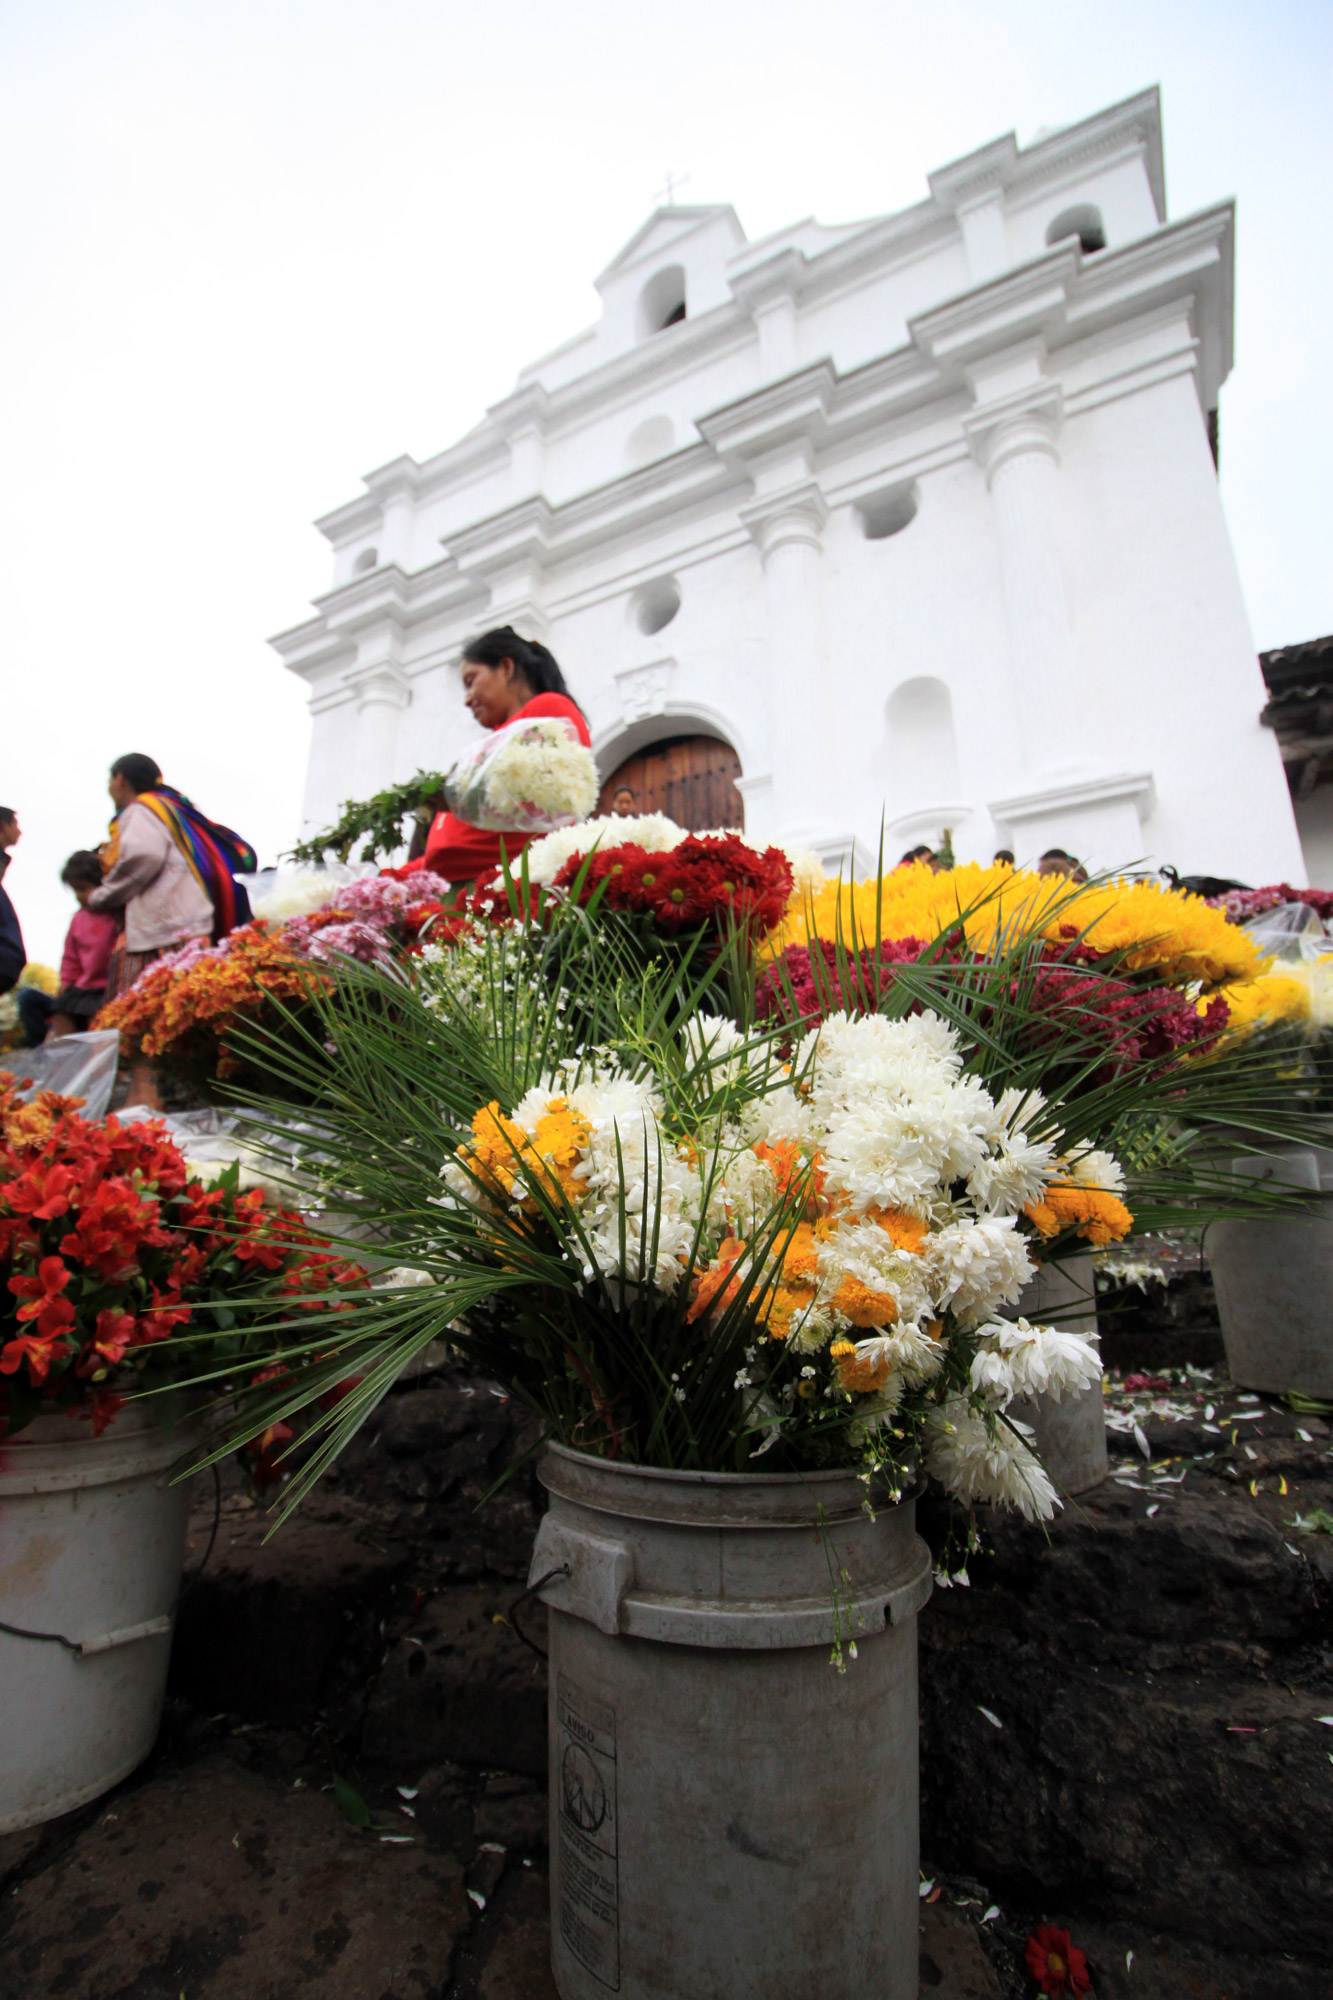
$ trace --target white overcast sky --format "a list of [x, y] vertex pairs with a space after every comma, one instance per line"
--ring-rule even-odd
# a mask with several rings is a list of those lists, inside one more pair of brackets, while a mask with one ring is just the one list
[[102, 836], [106, 764], [126, 749], [147, 750], [205, 810], [245, 832], [269, 861], [296, 836], [307, 744], [303, 689], [264, 644], [329, 584], [328, 551], [311, 518], [357, 493], [361, 474], [404, 451], [424, 459], [474, 423], [526, 363], [595, 317], [592, 278], [645, 218], [669, 168], [689, 175], [681, 200], [732, 202], [752, 237], [808, 214], [836, 223], [921, 200], [928, 171], [1013, 128], [1021, 141], [1160, 82], [1171, 214], [1239, 197], [1237, 363], [1221, 403], [1222, 486], [1257, 644], [1268, 647], [1333, 631], [1330, 172], [1333, 9], [1325, 0], [913, 0], [471, 0], [209, 0], [0, 0], [0, 635], [0, 803], [17, 806], [27, 833], [7, 877], [33, 956], [54, 960], [73, 904], [56, 880], [65, 854]]

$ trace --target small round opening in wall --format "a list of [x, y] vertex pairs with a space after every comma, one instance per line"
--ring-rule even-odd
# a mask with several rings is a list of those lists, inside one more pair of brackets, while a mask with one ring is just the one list
[[369, 547], [359, 552], [355, 559], [353, 567], [353, 573], [358, 575], [367, 573], [375, 569], [378, 564], [378, 553], [376, 548]]
[[858, 503], [857, 509], [865, 539], [880, 540], [896, 535], [910, 525], [917, 515], [919, 499], [916, 483], [899, 486], [869, 497]]
[[626, 442], [626, 459], [631, 466], [645, 465], [668, 454], [672, 449], [674, 442], [674, 425], [671, 418], [663, 413], [646, 418], [633, 428]]
[[681, 605], [681, 589], [674, 578], [661, 578], [641, 587], [631, 600], [631, 613], [633, 621], [642, 634], [651, 635], [663, 630], [676, 617]]

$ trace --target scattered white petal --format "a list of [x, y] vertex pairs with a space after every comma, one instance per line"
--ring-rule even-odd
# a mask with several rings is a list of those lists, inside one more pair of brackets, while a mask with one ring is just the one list
[[985, 1911], [981, 1920], [983, 1923], [991, 1921], [1001, 1914], [999, 1906], [992, 1904]]
[[1144, 1432], [1140, 1425], [1136, 1423], [1133, 1430], [1135, 1443], [1142, 1456], [1148, 1460], [1151, 1456], [1151, 1448]]
[[1125, 1962], [1127, 1971], [1131, 1969], [1135, 1955], [1134, 1951], [1131, 1949], [1126, 1952], [1126, 1957]]
[[924, 1900], [933, 1888], [934, 1884], [933, 1879], [927, 1879], [923, 1877], [920, 1882], [919, 1887], [919, 1897]]
[[469, 1888], [466, 1893], [480, 1911], [486, 1908], [486, 1897], [477, 1889]]
[[1003, 1728], [1003, 1724], [997, 1715], [987, 1707], [978, 1704], [978, 1711], [998, 1730]]
[[1154, 1503], [1147, 1508], [1145, 1514], [1145, 1518], [1150, 1518], [1156, 1514], [1159, 1509], [1160, 1503]]
[[396, 1789], [401, 1797], [406, 1800], [414, 1800], [419, 1794], [420, 1787], [414, 1786], [397, 1785]]
[[1302, 1441], [1309, 1443], [1314, 1441], [1312, 1435], [1303, 1428], [1297, 1428], [1295, 1433], [1296, 1437]]

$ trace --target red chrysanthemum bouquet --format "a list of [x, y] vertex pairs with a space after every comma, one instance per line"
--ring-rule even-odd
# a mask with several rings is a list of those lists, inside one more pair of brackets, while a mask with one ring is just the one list
[[190, 1176], [179, 1151], [160, 1123], [92, 1123], [79, 1116], [79, 1100], [46, 1093], [25, 1104], [7, 1074], [0, 1072], [0, 1435], [12, 1434], [45, 1408], [86, 1413], [96, 1433], [105, 1428], [129, 1395], [235, 1361], [243, 1368], [248, 1337], [237, 1325], [237, 1306], [316, 1294], [332, 1303], [365, 1280], [363, 1272], [331, 1253], [300, 1216], [272, 1206], [261, 1189], [239, 1193], [235, 1171], [210, 1188]]
[[552, 877], [530, 877], [525, 858], [518, 871], [499, 871], [477, 884], [466, 908], [474, 918], [496, 922], [520, 921], [548, 927], [554, 910], [571, 905], [582, 908], [605, 929], [616, 930], [642, 961], [697, 952], [702, 968], [728, 947], [737, 947], [744, 958], [781, 922], [793, 896], [793, 869], [787, 854], [777, 847], [758, 850], [733, 833], [687, 835], [665, 850], [631, 840], [611, 847], [597, 842], [569, 854]]

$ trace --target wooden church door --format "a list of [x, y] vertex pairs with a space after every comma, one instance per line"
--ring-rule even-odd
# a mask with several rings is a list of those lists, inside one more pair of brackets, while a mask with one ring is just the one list
[[741, 774], [741, 761], [725, 741], [701, 734], [658, 741], [625, 761], [608, 777], [600, 795], [598, 812], [609, 813], [616, 791], [627, 786], [634, 794], [634, 813], [662, 813], [692, 832], [725, 828], [744, 829], [744, 804], [736, 783]]

